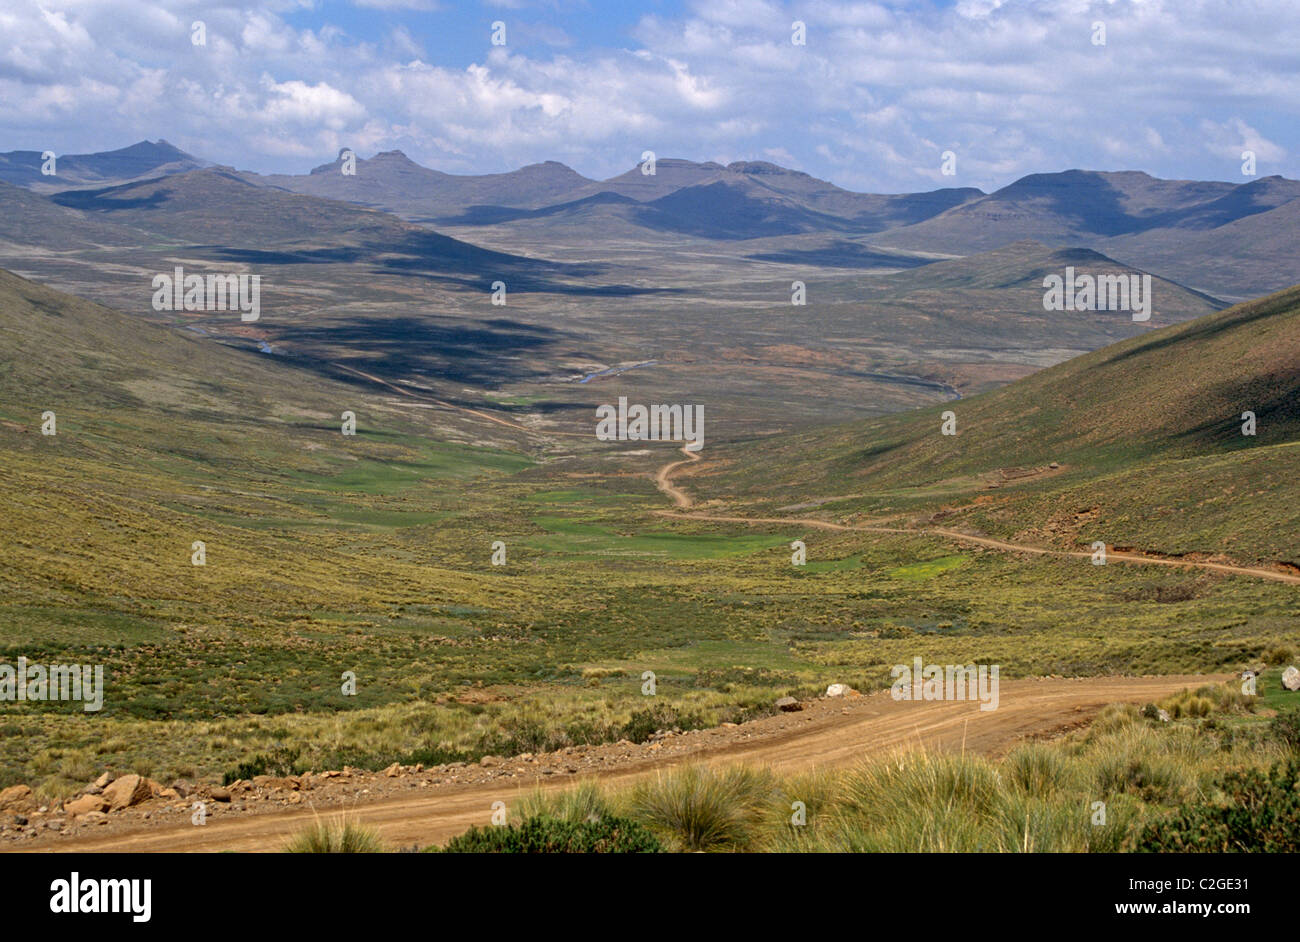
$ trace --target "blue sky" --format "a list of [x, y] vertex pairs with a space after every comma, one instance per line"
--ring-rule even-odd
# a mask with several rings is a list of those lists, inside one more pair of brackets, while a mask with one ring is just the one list
[[[420, 163], [450, 172], [496, 172], [547, 159], [561, 160], [590, 177], [608, 177], [634, 165], [643, 151], [698, 160], [771, 160], [859, 191], [897, 192], [956, 185], [994, 189], [1030, 172], [1069, 169], [1140, 169], [1162, 177], [1243, 180], [1241, 152], [1255, 152], [1258, 175], [1300, 176], [1300, 14], [1294, 0], [960, 0], [949, 2], [818, 0], [647, 0], [637, 3], [512, 0], [476, 3], [428, 0], [7, 0], [0, 12], [0, 148], [87, 152], [160, 137], [209, 160], [265, 172], [303, 172], [348, 146], [364, 156], [398, 147]], [[506, 46], [491, 45], [491, 23], [506, 23]], [[790, 42], [795, 20], [807, 23], [807, 45]], [[943, 152], [956, 154], [956, 175], [941, 174]], [[205, 24], [205, 45], [190, 41], [194, 21]]]

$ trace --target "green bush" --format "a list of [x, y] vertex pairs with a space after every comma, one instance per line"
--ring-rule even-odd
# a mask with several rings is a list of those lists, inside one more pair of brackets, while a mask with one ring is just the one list
[[663, 848], [655, 837], [635, 822], [617, 817], [604, 817], [594, 821], [564, 821], [545, 816], [527, 818], [519, 825], [476, 827], [454, 838], [441, 851], [447, 853], [653, 853], [662, 852]]
[[1137, 838], [1134, 849], [1140, 852], [1244, 852], [1292, 853], [1300, 851], [1300, 793], [1296, 790], [1300, 777], [1300, 760], [1292, 759], [1279, 763], [1266, 772], [1256, 769], [1226, 774], [1218, 782], [1224, 796], [1219, 801], [1186, 807], [1148, 824]]
[[1281, 711], [1270, 721], [1269, 730], [1271, 735], [1292, 750], [1300, 750], [1300, 710]]

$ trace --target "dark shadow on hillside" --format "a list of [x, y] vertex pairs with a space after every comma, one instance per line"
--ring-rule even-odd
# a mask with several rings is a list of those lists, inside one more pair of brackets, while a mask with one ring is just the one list
[[495, 281], [505, 281], [508, 293], [517, 291], [602, 297], [673, 293], [677, 290], [619, 284], [580, 284], [578, 280], [596, 278], [609, 270], [607, 265], [588, 263], [561, 263], [492, 251], [433, 232], [419, 232], [397, 242], [370, 242], [355, 246], [239, 248], [224, 246], [195, 246], [195, 251], [203, 251], [218, 259], [251, 265], [272, 266], [339, 264], [363, 264], [372, 266], [372, 274], [423, 278], [469, 290], [490, 292]]
[[[1207, 391], [1203, 398], [1205, 403], [1237, 402], [1242, 406], [1227, 415], [1212, 406], [1189, 402], [1187, 406], [1189, 414], [1206, 416], [1205, 421], [1175, 436], [1177, 441], [1237, 449], [1271, 445], [1300, 440], [1300, 366], [1285, 374], [1253, 378], [1249, 381], [1226, 380]], [[1255, 412], [1258, 433], [1254, 437], [1241, 434], [1243, 411]]]
[[792, 249], [776, 252], [757, 253], [746, 256], [750, 260], [803, 265], [864, 270], [884, 269], [882, 270], [912, 269], [932, 264], [935, 259], [914, 258], [875, 251], [852, 242], [838, 242], [821, 249]]
[[[419, 381], [422, 373], [430, 379], [491, 388], [507, 382], [544, 376], [548, 371], [529, 366], [529, 359], [567, 335], [553, 329], [500, 319], [467, 325], [439, 323], [431, 319], [412, 317], [356, 318], [347, 323], [315, 327], [308, 325], [289, 325], [275, 331], [274, 342], [295, 345], [304, 355], [284, 359], [285, 363], [341, 378], [323, 354], [328, 348], [343, 348], [355, 355], [340, 357], [338, 362], [391, 381], [407, 378]], [[344, 373], [353, 382], [365, 382], [356, 376]]]

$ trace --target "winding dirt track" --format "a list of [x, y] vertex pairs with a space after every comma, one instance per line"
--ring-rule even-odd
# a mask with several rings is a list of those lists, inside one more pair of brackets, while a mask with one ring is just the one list
[[[1004, 551], [1087, 559], [1092, 557], [1091, 552], [1059, 550], [977, 536], [943, 528], [894, 528], [866, 525], [851, 525], [798, 517], [747, 517], [710, 514], [698, 512], [686, 513], [695, 503], [686, 492], [672, 483], [672, 474], [682, 466], [699, 460], [699, 455], [683, 450], [688, 459], [671, 462], [661, 467], [655, 476], [656, 486], [674, 501], [677, 511], [658, 511], [659, 515], [728, 523], [795, 525], [823, 530], [925, 535], [936, 535], [952, 540]], [[1200, 569], [1254, 577], [1289, 584], [1300, 584], [1300, 575], [1281, 571], [1196, 560], [1177, 559], [1114, 551], [1107, 549], [1106, 561]]]
[[[604, 785], [625, 785], [685, 762], [755, 764], [786, 773], [850, 764], [866, 758], [914, 748], [998, 755], [1025, 739], [1049, 737], [1086, 723], [1105, 705], [1117, 702], [1147, 702], [1224, 677], [1169, 676], [1022, 680], [1001, 682], [999, 708], [983, 712], [974, 701], [894, 701], [888, 694], [813, 703], [805, 712], [775, 715], [736, 727], [698, 731], [675, 739], [671, 747], [637, 746], [605, 754], [609, 761], [586, 767], [581, 776], [543, 776], [531, 770], [485, 782], [419, 786], [419, 778], [393, 780], [368, 799], [349, 799], [348, 815], [373, 828], [392, 846], [430, 845], [489, 821], [493, 801], [511, 801], [536, 786], [548, 790], [567, 787], [578, 777], [593, 779]], [[191, 825], [184, 814], [180, 823], [119, 821], [109, 830], [23, 846], [21, 850], [98, 852], [273, 851], [318, 816], [315, 808], [268, 804], [261, 811], [214, 816], [204, 828]], [[737, 523], [771, 523], [836, 530], [930, 534], [1007, 551], [1087, 558], [1090, 554], [1022, 545], [940, 529], [904, 530], [795, 518], [754, 518], [691, 513], [692, 498], [671, 482], [674, 471], [700, 457], [683, 449], [686, 458], [661, 466], [654, 480], [673, 501], [678, 510], [661, 512], [672, 516]], [[1110, 552], [1107, 558], [1125, 562], [1200, 568], [1300, 584], [1300, 576], [1224, 564], [1173, 560]]]
[[[1002, 681], [998, 709], [982, 712], [977, 702], [929, 701], [895, 701], [886, 693], [853, 699], [818, 701], [806, 713], [780, 714], [735, 727], [706, 730], [679, 738], [680, 750], [668, 756], [647, 746], [634, 747], [630, 756], [605, 764], [587, 777], [606, 785], [624, 785], [684, 762], [719, 764], [746, 762], [786, 773], [838, 766], [911, 748], [998, 755], [1024, 739], [1049, 736], [1082, 725], [1107, 703], [1147, 702], [1220, 677], [1171, 676], [1138, 678], [1123, 677]], [[573, 784], [575, 776], [543, 778], [535, 774], [477, 784], [434, 786], [346, 806], [349, 816], [376, 829], [391, 846], [430, 845], [489, 821], [493, 801], [509, 802], [538, 786], [550, 790]], [[266, 811], [211, 818], [205, 827], [194, 827], [183, 813], [178, 823], [137, 822], [131, 827], [17, 848], [21, 850], [95, 852], [276, 851], [289, 837], [314, 821], [317, 811], [299, 806], [273, 806]]]

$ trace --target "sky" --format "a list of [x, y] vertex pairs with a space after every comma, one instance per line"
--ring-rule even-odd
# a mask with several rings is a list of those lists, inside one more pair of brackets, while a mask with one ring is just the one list
[[[452, 173], [498, 172], [556, 159], [593, 178], [606, 178], [635, 166], [644, 152], [703, 161], [767, 160], [864, 192], [907, 192], [951, 185], [996, 189], [1028, 173], [1071, 169], [1142, 170], [1163, 178], [1244, 181], [1242, 151], [1254, 152], [1257, 176], [1300, 177], [1300, 3], [1294, 0], [880, 0], [873, 2], [745, 0], [645, 0], [641, 2], [392, 0], [4, 0], [0, 8], [0, 148], [84, 154], [162, 138], [201, 158], [259, 172], [305, 172], [349, 147], [363, 157], [398, 148], [421, 164]], [[804, 23], [806, 43], [795, 44], [795, 21]], [[496, 23], [504, 24], [504, 46], [492, 43]]]

